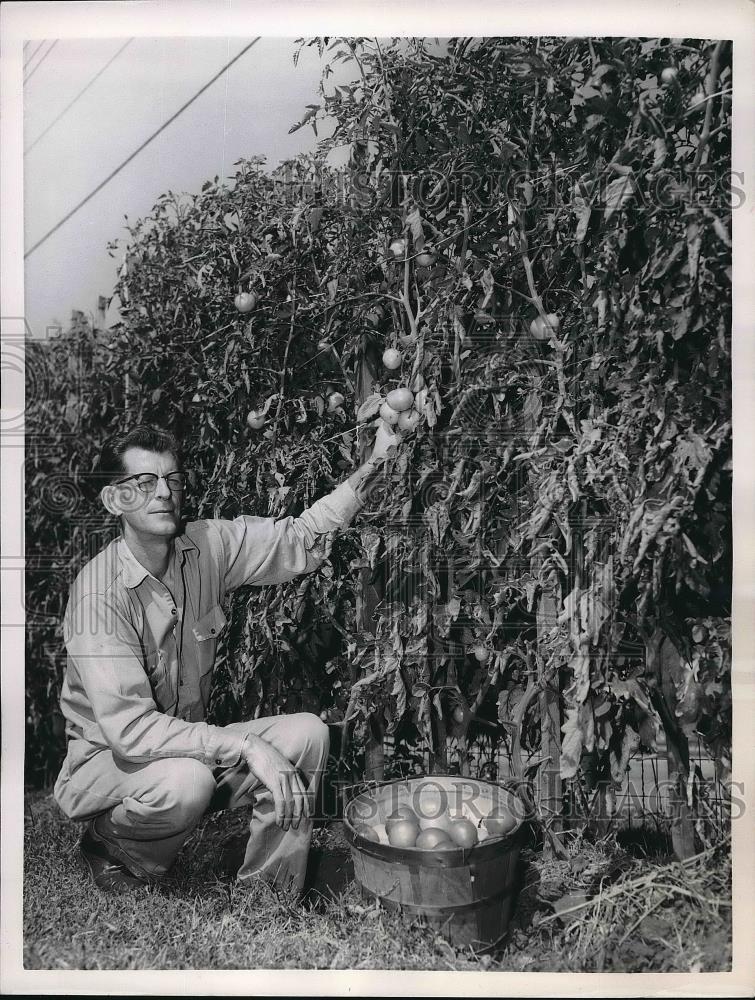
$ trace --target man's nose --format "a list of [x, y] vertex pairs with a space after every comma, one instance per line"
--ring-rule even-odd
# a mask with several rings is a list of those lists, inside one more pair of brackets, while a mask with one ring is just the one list
[[171, 491], [164, 477], [160, 477], [158, 480], [155, 491], [156, 496], [161, 499], [168, 499], [172, 498]]

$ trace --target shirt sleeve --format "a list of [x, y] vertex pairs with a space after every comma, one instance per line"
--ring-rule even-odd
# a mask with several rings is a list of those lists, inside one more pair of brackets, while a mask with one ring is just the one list
[[91, 711], [108, 745], [116, 756], [135, 762], [144, 762], [167, 757], [192, 757], [211, 767], [233, 765], [240, 762], [244, 736], [203, 722], [188, 722], [160, 712], [153, 699], [149, 680], [145, 668], [142, 647], [137, 631], [115, 605], [114, 599], [107, 594], [93, 593], [83, 597], [65, 618], [64, 638], [69, 655], [79, 676]]
[[231, 521], [218, 519], [210, 522], [220, 534], [223, 550], [225, 590], [230, 591], [244, 585], [262, 585], [284, 583], [300, 575], [314, 572], [328, 556], [334, 533], [346, 526], [363, 504], [349, 484], [345, 481], [329, 494], [319, 499], [297, 517], [289, 516], [280, 519], [243, 515]]

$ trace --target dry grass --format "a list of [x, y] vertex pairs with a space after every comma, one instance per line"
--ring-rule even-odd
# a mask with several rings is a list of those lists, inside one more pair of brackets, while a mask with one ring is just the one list
[[[102, 896], [86, 880], [76, 852], [79, 828], [63, 818], [49, 794], [27, 795], [25, 825], [25, 968], [33, 969], [364, 969], [570, 971], [712, 971], [730, 968], [731, 946], [728, 847], [726, 843], [685, 865], [635, 859], [608, 840], [596, 845], [572, 843], [570, 861], [549, 861], [533, 850], [523, 852], [524, 883], [507, 945], [477, 956], [471, 949], [454, 948], [430, 930], [364, 902], [353, 882], [346, 880], [333, 899], [316, 894], [301, 906], [264, 888], [239, 889], [233, 879], [245, 838], [246, 820], [242, 812], [210, 815], [184, 846], [174, 887], [168, 892], [145, 888], [125, 898]], [[315, 832], [313, 856], [346, 869], [348, 860], [338, 828], [329, 827]]]
[[[731, 969], [731, 873], [729, 838], [683, 863], [672, 859], [640, 859], [618, 850], [614, 839], [591, 845], [577, 841], [571, 845], [570, 861], [553, 861], [540, 865], [536, 899], [549, 901], [552, 912], [546, 914], [537, 908], [531, 915], [526, 942], [519, 931], [513, 933], [511, 946], [523, 945], [520, 961], [510, 950], [511, 968], [533, 969], [527, 953], [534, 950], [534, 937], [539, 936], [547, 961], [536, 968], [557, 971], [656, 971], [667, 972], [726, 971]], [[526, 889], [520, 901], [520, 914], [526, 903]]]

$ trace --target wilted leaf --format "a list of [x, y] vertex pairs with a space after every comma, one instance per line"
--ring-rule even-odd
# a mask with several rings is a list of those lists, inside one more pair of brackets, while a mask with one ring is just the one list
[[566, 719], [561, 728], [563, 734], [560, 759], [560, 769], [562, 779], [572, 778], [576, 775], [579, 765], [583, 744], [583, 734], [579, 722], [579, 709], [569, 707], [566, 711]]
[[605, 196], [605, 219], [608, 220], [614, 212], [620, 209], [629, 201], [633, 194], [636, 186], [637, 185], [632, 175], [618, 177], [607, 186]]
[[373, 393], [366, 398], [359, 408], [356, 415], [356, 420], [360, 423], [369, 420], [378, 413], [383, 400], [379, 393]]

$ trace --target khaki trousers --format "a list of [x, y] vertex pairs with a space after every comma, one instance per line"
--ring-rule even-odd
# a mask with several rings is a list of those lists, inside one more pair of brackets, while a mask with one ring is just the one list
[[[111, 853], [135, 873], [160, 877], [169, 871], [183, 843], [206, 812], [252, 805], [250, 836], [238, 877], [241, 882], [259, 876], [276, 885], [302, 890], [312, 831], [312, 819], [302, 819], [297, 829], [283, 830], [276, 825], [273, 797], [258, 781], [240, 797], [237, 791], [250, 772], [243, 766], [219, 789], [216, 781], [231, 769], [209, 767], [193, 758], [179, 757], [159, 759], [148, 763], [130, 763], [103, 750], [78, 768], [70, 780], [90, 801], [103, 805], [94, 818], [96, 834], [104, 841]], [[272, 743], [299, 771], [314, 797], [328, 758], [329, 740], [328, 727], [314, 714], [300, 713], [231, 724], [226, 729], [256, 735]]]

